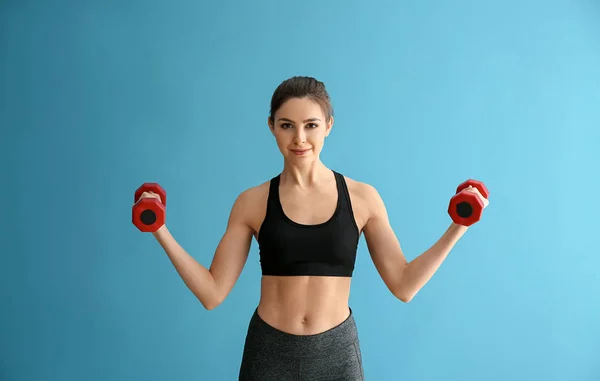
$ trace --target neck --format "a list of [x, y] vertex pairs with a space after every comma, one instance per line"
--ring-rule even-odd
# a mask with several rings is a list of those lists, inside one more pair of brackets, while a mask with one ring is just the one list
[[328, 178], [331, 174], [331, 170], [326, 167], [318, 158], [317, 160], [299, 165], [294, 163], [284, 162], [284, 168], [281, 174], [281, 183], [287, 183], [304, 188], [312, 186], [324, 179]]

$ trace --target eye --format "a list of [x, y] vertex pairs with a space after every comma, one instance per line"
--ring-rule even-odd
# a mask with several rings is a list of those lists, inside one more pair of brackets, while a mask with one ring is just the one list
[[289, 123], [283, 123], [279, 126], [283, 129], [287, 129], [292, 127], [293, 126]]
[[309, 123], [307, 126], [307, 127], [312, 129], [313, 128], [317, 128], [318, 126], [318, 124], [313, 123]]

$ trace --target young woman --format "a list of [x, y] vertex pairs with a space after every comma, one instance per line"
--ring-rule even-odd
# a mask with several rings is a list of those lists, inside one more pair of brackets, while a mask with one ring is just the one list
[[[283, 171], [268, 181], [242, 192], [233, 204], [226, 230], [219, 243], [209, 270], [197, 262], [177, 243], [165, 225], [153, 233], [187, 286], [207, 309], [213, 309], [223, 302], [234, 286], [246, 262], [253, 236], [259, 245], [262, 274], [260, 301], [249, 323], [239, 375], [240, 381], [347, 380], [364, 380], [357, 328], [348, 302], [359, 237], [363, 233], [373, 262], [387, 287], [400, 301], [409, 302], [430, 279], [467, 228], [453, 223], [438, 241], [428, 250], [410, 262], [406, 260], [388, 218], [383, 201], [373, 186], [348, 178], [324, 165], [319, 158], [325, 141], [335, 123], [329, 96], [323, 83], [311, 77], [293, 77], [281, 83], [273, 94], [268, 124], [283, 157]], [[468, 188], [479, 196], [487, 207], [488, 202], [475, 188]], [[140, 197], [159, 197], [154, 194], [145, 193]]]

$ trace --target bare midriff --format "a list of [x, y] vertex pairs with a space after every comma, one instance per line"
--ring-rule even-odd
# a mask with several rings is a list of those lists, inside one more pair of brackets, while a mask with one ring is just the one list
[[263, 276], [261, 283], [261, 294], [258, 313], [262, 320], [278, 330], [295, 335], [312, 335], [324, 332], [340, 324], [348, 318], [350, 312], [348, 303], [350, 291], [351, 278], [345, 277], [297, 276]]

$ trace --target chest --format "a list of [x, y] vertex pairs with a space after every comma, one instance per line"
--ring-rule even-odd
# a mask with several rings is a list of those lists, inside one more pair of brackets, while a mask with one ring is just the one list
[[[340, 201], [338, 192], [335, 187], [331, 187], [306, 191], [299, 191], [291, 190], [280, 192], [280, 201], [281, 207], [284, 213], [289, 219], [298, 224], [305, 225], [318, 225], [329, 221], [334, 214]], [[351, 209], [356, 223], [359, 230], [361, 233], [368, 217], [368, 207], [359, 195], [351, 187], [348, 190]]]
[[331, 219], [338, 205], [338, 193], [334, 186], [334, 189], [327, 188], [304, 190], [285, 190], [280, 193], [280, 201], [283, 211], [287, 217], [298, 224], [307, 225], [316, 225], [324, 223]]

